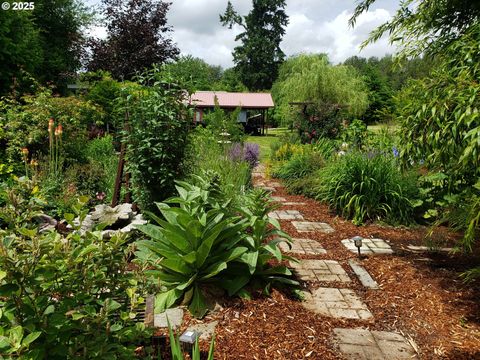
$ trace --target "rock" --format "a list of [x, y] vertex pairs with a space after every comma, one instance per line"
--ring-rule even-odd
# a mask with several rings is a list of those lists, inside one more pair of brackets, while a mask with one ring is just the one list
[[[105, 224], [106, 226], [102, 233], [105, 238], [110, 238], [114, 233], [118, 231], [123, 233], [127, 233], [133, 231], [136, 225], [142, 225], [147, 223], [143, 216], [133, 211], [132, 204], [127, 203], [125, 204], [121, 204], [113, 208], [107, 205], [103, 204], [95, 206], [95, 210], [88, 214], [84, 220], [81, 227], [80, 232], [84, 233], [88, 231], [93, 231], [97, 225]], [[78, 217], [73, 221], [75, 225], [79, 226], [79, 220]]]
[[39, 233], [55, 230], [56, 227], [58, 223], [56, 219], [45, 214], [40, 214], [35, 217], [34, 216], [34, 221], [38, 223]]

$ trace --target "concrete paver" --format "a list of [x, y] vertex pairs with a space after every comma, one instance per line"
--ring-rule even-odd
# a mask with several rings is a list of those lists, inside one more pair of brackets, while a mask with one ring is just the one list
[[292, 224], [296, 229], [299, 233], [306, 232], [310, 232], [319, 231], [325, 233], [333, 233], [334, 229], [329, 225], [325, 223], [319, 222], [309, 222], [293, 221]]
[[314, 240], [309, 239], [297, 238], [292, 238], [293, 243], [291, 249], [289, 247], [287, 243], [283, 242], [279, 244], [280, 249], [284, 252], [288, 252], [296, 254], [307, 255], [322, 255], [327, 253], [325, 249], [321, 245], [320, 243]]
[[380, 331], [370, 331], [366, 329], [359, 328], [353, 329], [346, 329], [336, 328], [334, 331], [335, 340], [338, 345], [340, 350], [347, 359], [352, 360], [370, 360], [374, 359], [383, 360], [395, 360], [418, 359], [414, 350], [404, 337], [396, 333]]

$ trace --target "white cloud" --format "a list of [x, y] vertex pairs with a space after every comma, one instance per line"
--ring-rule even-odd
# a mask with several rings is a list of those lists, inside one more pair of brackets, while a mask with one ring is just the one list
[[[391, 18], [392, 13], [398, 4], [397, 0], [384, 0], [370, 10], [359, 17], [355, 28], [349, 28], [348, 21], [354, 9], [355, 3], [351, 0], [287, 0], [286, 12], [289, 16], [289, 23], [281, 47], [288, 56], [300, 53], [327, 53], [332, 62], [338, 63], [353, 55], [366, 57], [375, 56], [382, 56], [393, 51], [386, 37], [360, 51], [359, 46], [367, 38], [370, 31]], [[231, 68], [233, 59], [231, 53], [238, 44], [233, 40], [242, 29], [237, 26], [232, 29], [222, 27], [219, 21], [219, 14], [224, 12], [228, 0], [176, 0], [172, 3], [168, 16], [168, 23], [173, 26], [173, 32], [169, 35], [177, 44], [183, 54], [189, 54], [203, 59], [211, 64]], [[234, 7], [241, 14], [247, 14], [251, 6], [251, 0], [232, 0]], [[105, 29], [97, 26], [90, 30], [93, 34], [105, 37]], [[87, 0], [93, 2], [99, 0]]]
[[373, 45], [371, 45], [360, 52], [360, 44], [367, 38], [370, 31], [379, 25], [390, 19], [390, 15], [388, 11], [384, 9], [377, 9], [370, 12], [362, 14], [358, 19], [355, 28], [352, 29], [348, 24], [351, 14], [346, 10], [343, 11], [330, 21], [322, 22], [316, 22], [309, 18], [303, 14], [295, 14], [290, 16], [290, 23], [283, 43], [283, 47], [286, 53], [290, 55], [304, 52], [327, 53], [332, 61], [336, 63], [340, 62], [351, 56], [356, 55], [368, 57], [371, 56], [382, 56], [388, 52], [394, 51], [388, 44], [388, 40], [383, 38]]

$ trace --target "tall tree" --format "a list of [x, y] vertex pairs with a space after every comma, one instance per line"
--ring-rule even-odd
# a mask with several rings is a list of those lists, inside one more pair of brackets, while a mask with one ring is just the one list
[[39, 80], [43, 83], [54, 83], [60, 91], [64, 91], [69, 78], [73, 77], [80, 68], [86, 39], [84, 33], [85, 27], [89, 25], [92, 19], [92, 14], [84, 4], [78, 0], [39, 0], [35, 2], [35, 9], [33, 13], [35, 25], [38, 27], [40, 44], [43, 54], [42, 61], [38, 70], [38, 74]]
[[288, 17], [284, 9], [286, 5], [285, 0], [253, 0], [253, 8], [247, 16], [240, 16], [235, 10], [229, 0], [225, 13], [219, 17], [223, 26], [227, 26], [231, 29], [236, 24], [242, 27], [244, 31], [236, 37], [235, 41], [241, 41], [241, 45], [236, 47], [233, 53], [235, 68], [239, 72], [241, 81], [251, 90], [259, 90], [270, 89], [278, 74], [278, 69], [281, 63], [284, 61], [285, 55], [281, 49], [280, 44], [285, 33], [285, 28], [288, 24]]
[[36, 0], [33, 11], [0, 11], [0, 63], [2, 67], [0, 74], [0, 95], [6, 94], [14, 85], [17, 94], [30, 90], [24, 86], [35, 80], [41, 83], [55, 86], [58, 91], [64, 90], [67, 77], [77, 71], [81, 65], [80, 61], [84, 42], [83, 28], [89, 24], [92, 17], [87, 8], [78, 0]]
[[162, 64], [171, 59], [175, 59], [180, 52], [172, 40], [164, 36], [172, 30], [167, 24], [167, 14], [170, 4], [160, 0], [103, 0], [108, 36], [106, 40], [96, 39], [90, 39], [91, 51], [92, 55], [87, 67], [90, 71], [107, 70], [117, 79], [130, 79], [138, 72], [150, 67], [154, 64]]
[[0, 13], [0, 62], [1, 66], [0, 77], [0, 96], [5, 95], [12, 90], [14, 84], [19, 85], [18, 82], [22, 76], [22, 72], [35, 73], [41, 61], [41, 50], [38, 43], [39, 38], [38, 31], [33, 24], [31, 13], [24, 11], [2, 11]]

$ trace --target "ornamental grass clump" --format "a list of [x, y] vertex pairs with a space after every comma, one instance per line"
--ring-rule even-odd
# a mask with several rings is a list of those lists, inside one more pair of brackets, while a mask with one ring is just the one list
[[402, 173], [393, 157], [381, 154], [364, 154], [360, 152], [352, 152], [329, 164], [323, 169], [318, 172], [319, 182], [317, 199], [325, 201], [336, 211], [346, 218], [351, 219], [358, 225], [370, 220], [382, 220], [392, 223], [410, 224], [413, 219], [413, 200], [417, 197], [416, 177], [409, 173]]

